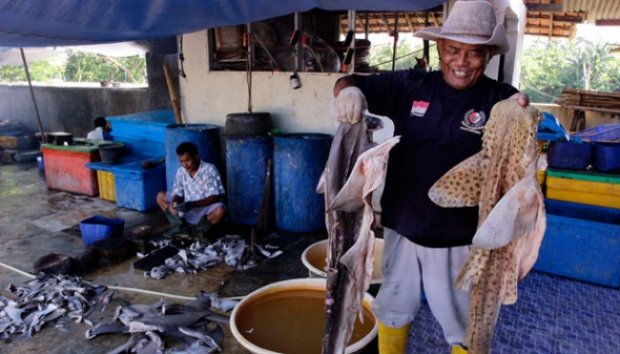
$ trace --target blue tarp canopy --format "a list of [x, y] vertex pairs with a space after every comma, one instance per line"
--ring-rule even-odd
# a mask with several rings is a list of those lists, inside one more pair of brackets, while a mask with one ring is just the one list
[[0, 0], [0, 46], [17, 47], [61, 46], [152, 39], [196, 31], [202, 29], [253, 22], [297, 12], [302, 12], [317, 8], [334, 11], [339, 10], [380, 11], [418, 11], [432, 8], [445, 2], [447, 0], [103, 0]]

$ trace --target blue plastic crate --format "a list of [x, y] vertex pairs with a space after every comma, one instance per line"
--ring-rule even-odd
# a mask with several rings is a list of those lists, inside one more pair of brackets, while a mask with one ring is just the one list
[[547, 216], [547, 229], [542, 243], [538, 260], [534, 267], [538, 270], [575, 279], [618, 288], [620, 284], [620, 209], [593, 206], [582, 204], [550, 200], [546, 200]]
[[587, 143], [579, 143], [555, 141], [551, 143], [550, 147], [547, 154], [547, 159], [549, 167], [564, 169], [584, 170], [589, 166], [592, 161], [594, 149], [594, 145]]
[[620, 172], [620, 143], [597, 143], [596, 146], [594, 156], [594, 162], [593, 164], [596, 169], [603, 172], [618, 173]]
[[174, 115], [172, 110], [160, 110], [119, 116], [111, 116], [107, 118], [113, 128], [111, 134], [114, 141], [124, 142], [128, 155], [135, 155], [151, 157], [165, 155], [166, 127], [175, 123]]
[[156, 197], [157, 193], [166, 190], [165, 164], [162, 163], [150, 169], [142, 169], [142, 160], [130, 163], [122, 164], [109, 168], [115, 178], [115, 190], [117, 207], [119, 207], [141, 211], [147, 211], [157, 208]]
[[132, 156], [148, 158], [152, 158], [165, 155], [165, 145], [164, 140], [158, 141], [151, 140], [146, 138], [134, 138], [114, 136], [114, 141], [121, 142], [125, 145], [126, 155], [131, 157]]
[[83, 240], [87, 245], [91, 245], [96, 242], [111, 237], [119, 237], [123, 235], [124, 229], [124, 220], [119, 218], [109, 218], [99, 215], [80, 221], [80, 229]]

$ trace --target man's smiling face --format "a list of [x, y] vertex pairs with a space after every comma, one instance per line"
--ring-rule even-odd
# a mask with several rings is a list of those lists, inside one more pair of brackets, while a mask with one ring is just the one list
[[442, 39], [438, 41], [438, 47], [440, 59], [440, 66], [444, 79], [449, 86], [459, 90], [466, 89], [474, 85], [480, 78], [483, 74], [491, 54], [492, 47], [484, 45], [475, 45], [467, 44], [447, 39]]

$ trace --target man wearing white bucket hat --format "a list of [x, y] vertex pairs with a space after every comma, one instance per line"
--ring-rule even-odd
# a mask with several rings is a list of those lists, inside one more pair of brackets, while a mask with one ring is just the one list
[[353, 75], [340, 78], [334, 86], [334, 103], [339, 121], [354, 124], [359, 121], [364, 110], [387, 116], [393, 121], [396, 135], [402, 135], [401, 141], [390, 153], [384, 191], [381, 202], [384, 231], [383, 282], [372, 307], [379, 320], [379, 353], [384, 354], [405, 353], [410, 324], [420, 307], [422, 286], [432, 312], [442, 328], [445, 339], [452, 347], [452, 353], [467, 353], [462, 345], [468, 314], [469, 294], [454, 287], [454, 281], [468, 254], [470, 245], [477, 226], [477, 208], [442, 208], [434, 204], [427, 196], [429, 188], [445, 173], [457, 164], [480, 150], [482, 131], [494, 104], [506, 98], [516, 98], [523, 107], [529, 104], [527, 96], [520, 94], [514, 87], [488, 78], [483, 73], [491, 57], [508, 51], [509, 47], [502, 23], [497, 21], [494, 6], [486, 1], [456, 1], [443, 26], [416, 31], [415, 36], [437, 42], [441, 71], [428, 72], [417, 70], [390, 72], [367, 76]]

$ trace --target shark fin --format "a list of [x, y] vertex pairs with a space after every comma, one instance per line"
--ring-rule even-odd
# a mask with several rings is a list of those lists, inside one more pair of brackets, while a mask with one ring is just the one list
[[461, 162], [446, 173], [430, 188], [428, 195], [431, 200], [436, 204], [442, 207], [467, 207], [478, 206], [480, 194], [479, 171], [479, 163], [481, 155], [478, 153]]
[[350, 212], [360, 209], [364, 206], [364, 198], [368, 197], [384, 181], [388, 155], [391, 148], [399, 142], [401, 136], [396, 136], [366, 151], [359, 156], [347, 181], [331, 202], [328, 211], [334, 210], [338, 210]]
[[318, 194], [325, 194], [326, 188], [326, 171], [324, 170], [321, 174], [315, 190]]
[[504, 246], [514, 240], [529, 234], [534, 230], [538, 216], [541, 197], [541, 192], [535, 175], [524, 177], [511, 188], [507, 192], [500, 200], [491, 211], [488, 216], [482, 223], [473, 238], [472, 244], [485, 249], [496, 249]]

